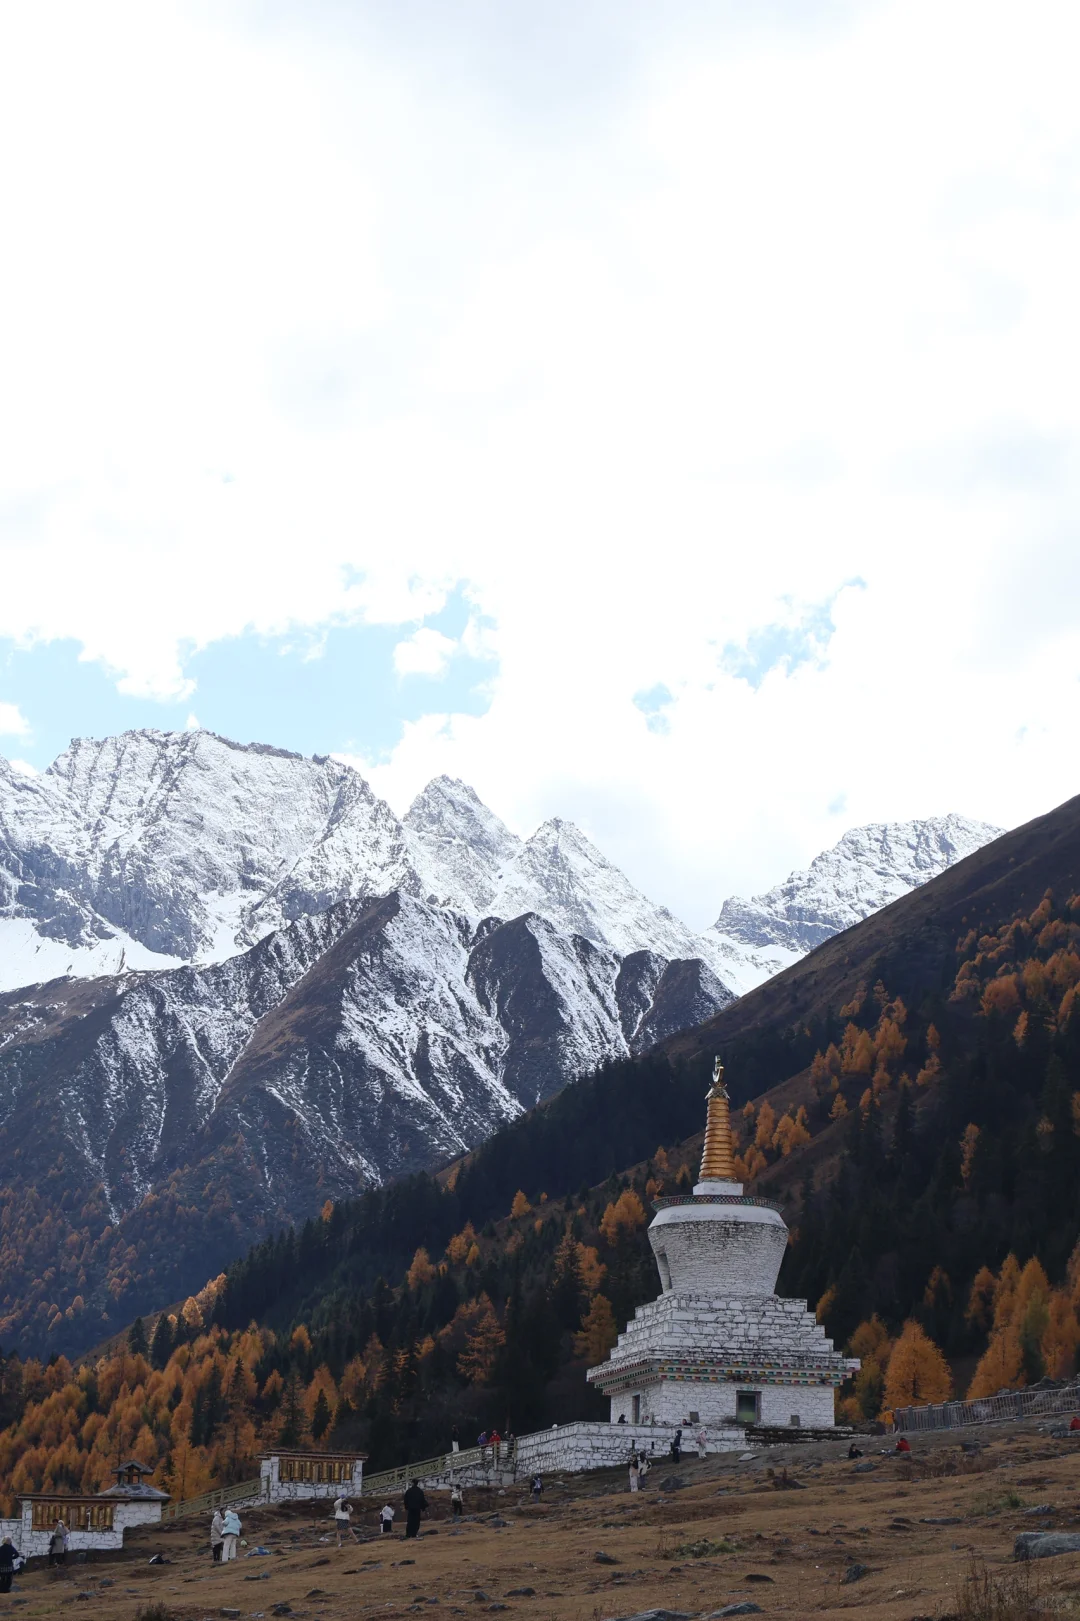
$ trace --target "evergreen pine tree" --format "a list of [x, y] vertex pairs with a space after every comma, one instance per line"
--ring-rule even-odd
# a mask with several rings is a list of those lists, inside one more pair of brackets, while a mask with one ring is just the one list
[[163, 1370], [167, 1364], [174, 1348], [173, 1330], [168, 1314], [163, 1311], [157, 1320], [150, 1346], [150, 1359], [154, 1369]]
[[331, 1410], [324, 1390], [320, 1388], [318, 1392], [311, 1420], [311, 1436], [316, 1441], [320, 1441], [330, 1427], [331, 1419]]
[[128, 1349], [134, 1355], [147, 1355], [149, 1349], [143, 1320], [140, 1315], [134, 1321], [128, 1331]]

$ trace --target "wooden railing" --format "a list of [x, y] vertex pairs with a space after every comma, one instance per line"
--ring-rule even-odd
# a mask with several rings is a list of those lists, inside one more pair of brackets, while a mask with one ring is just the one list
[[453, 1479], [459, 1471], [476, 1468], [497, 1471], [513, 1468], [516, 1448], [515, 1442], [500, 1443], [497, 1454], [492, 1446], [476, 1447], [413, 1462], [369, 1476], [365, 1474], [363, 1481], [363, 1495], [379, 1496], [387, 1495], [405, 1488], [413, 1480], [429, 1480], [433, 1477], [446, 1476]]
[[[374, 1495], [383, 1496], [403, 1490], [414, 1479], [428, 1480], [442, 1475], [452, 1479], [462, 1470], [480, 1468], [486, 1471], [497, 1472], [514, 1468], [516, 1442], [501, 1442], [497, 1452], [493, 1446], [476, 1447], [406, 1464], [394, 1469], [363, 1477], [362, 1492], [364, 1496]], [[243, 1502], [253, 1503], [263, 1501], [263, 1485], [260, 1477], [210, 1491], [196, 1497], [166, 1504], [162, 1512], [163, 1522], [211, 1512], [216, 1508]], [[347, 1482], [328, 1486], [328, 1491], [350, 1491]]]
[[210, 1491], [196, 1497], [166, 1504], [162, 1511], [162, 1521], [168, 1521], [203, 1513], [211, 1512], [216, 1508], [238, 1503], [259, 1500], [262, 1494], [262, 1478], [257, 1478]]

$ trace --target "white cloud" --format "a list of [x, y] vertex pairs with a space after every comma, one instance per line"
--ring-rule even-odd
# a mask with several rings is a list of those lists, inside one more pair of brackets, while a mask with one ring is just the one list
[[[0, 140], [23, 154], [6, 208], [13, 249], [0, 265], [2, 636], [74, 636], [134, 693], [190, 693], [182, 651], [250, 628], [310, 635], [350, 617], [413, 626], [463, 580], [498, 667], [486, 716], [426, 716], [372, 777], [400, 805], [438, 769], [466, 777], [519, 828], [556, 813], [576, 817], [645, 889], [702, 923], [730, 890], [768, 884], [857, 821], [954, 809], [1012, 824], [1075, 792], [1080, 664], [1080, 410], [1075, 286], [1080, 282], [1079, 107], [1072, 80], [1080, 20], [1066, 0], [1032, 0], [1023, 17], [998, 4], [893, 0], [731, 22], [696, 5], [551, 7], [535, 50], [525, 1], [469, 10], [461, 26], [411, 27], [412, 8], [278, 6], [272, 27], [246, 8], [44, 3], [8, 11], [0, 60]], [[397, 644], [398, 672], [440, 673], [450, 652], [430, 626]], [[663, 687], [663, 727], [635, 706], [633, 696]], [[777, 626], [790, 636], [774, 666], [764, 657]], [[828, 635], [813, 615], [834, 597]], [[811, 625], [805, 658], [790, 638]]]
[[5, 736], [25, 737], [29, 735], [31, 729], [29, 724], [17, 705], [9, 702], [0, 701], [0, 735]]
[[14, 758], [8, 761], [11, 768], [16, 774], [28, 777], [34, 777], [39, 774], [37, 768], [32, 764], [24, 760], [18, 758]]
[[197, 730], [201, 729], [200, 723], [194, 712], [189, 712], [185, 724], [185, 730]]
[[420, 627], [408, 638], [396, 644], [393, 651], [394, 668], [399, 675], [418, 674], [440, 677], [446, 670], [451, 658], [458, 649], [458, 645], [455, 641], [430, 627]]

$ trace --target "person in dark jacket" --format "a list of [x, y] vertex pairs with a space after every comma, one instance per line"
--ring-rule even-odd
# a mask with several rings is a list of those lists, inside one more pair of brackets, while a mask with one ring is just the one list
[[404, 1494], [402, 1499], [406, 1514], [406, 1538], [415, 1538], [419, 1532], [421, 1515], [428, 1507], [427, 1498], [415, 1479]]
[[0, 1593], [5, 1594], [10, 1593], [17, 1562], [19, 1555], [9, 1538], [5, 1537], [0, 1546]]

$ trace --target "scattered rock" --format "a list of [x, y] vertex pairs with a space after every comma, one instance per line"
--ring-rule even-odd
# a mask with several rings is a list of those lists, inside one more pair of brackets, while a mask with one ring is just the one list
[[845, 1572], [841, 1579], [841, 1584], [846, 1585], [859, 1581], [869, 1574], [869, 1567], [859, 1563], [853, 1563]]
[[858, 1473], [862, 1473], [873, 1472], [877, 1466], [872, 1460], [865, 1460], [855, 1465], [853, 1472]]
[[85, 1591], [78, 1591], [74, 1596], [75, 1601], [86, 1601], [94, 1596], [92, 1592], [84, 1590]]
[[774, 1579], [765, 1574], [755, 1573], [747, 1573], [742, 1580], [753, 1583], [773, 1583]]
[[489, 1525], [501, 1528], [508, 1526], [509, 1522], [497, 1514], [493, 1514], [488, 1521]]
[[474, 1600], [478, 1602], [488, 1602], [491, 1596], [482, 1590], [474, 1590]]
[[921, 1519], [920, 1523], [928, 1525], [953, 1525], [962, 1523], [962, 1517], [958, 1516], [937, 1516], [935, 1517], [925, 1517]]
[[272, 1606], [270, 1614], [279, 1617], [290, 1615], [293, 1613], [292, 1606], [286, 1602], [282, 1601]]
[[676, 1476], [671, 1476], [660, 1482], [659, 1489], [665, 1492], [674, 1492], [685, 1488], [688, 1483], [683, 1478]]
[[1052, 1505], [1048, 1504], [1028, 1508], [1022, 1511], [1025, 1515], [1034, 1517], [1050, 1515], [1053, 1512]]
[[100, 1587], [104, 1588], [113, 1586], [114, 1582], [112, 1578], [102, 1577], [99, 1583]]
[[151, 1565], [163, 1565], [170, 1562], [162, 1555], [159, 1553], [152, 1556], [147, 1562]]
[[1014, 1559], [1021, 1561], [1049, 1557], [1071, 1552], [1080, 1551], [1080, 1533], [1044, 1532], [1029, 1532], [1018, 1535], [1014, 1544]]
[[635, 1613], [631, 1616], [616, 1618], [616, 1621], [690, 1621], [689, 1615], [685, 1612], [678, 1612], [661, 1608], [657, 1608]]
[[261, 1571], [256, 1573], [246, 1573], [243, 1578], [245, 1581], [252, 1582], [264, 1581], [270, 1579], [270, 1575], [269, 1571]]
[[[327, 1596], [325, 1591], [316, 1587], [307, 1592], [304, 1596], [308, 1599], [318, 1597]], [[236, 1614], [240, 1614], [239, 1610], [231, 1613]]]
[[496, 1601], [488, 1604], [485, 1609], [489, 1612], [507, 1611], [510, 1607], [504, 1603]]
[[332, 1562], [329, 1557], [324, 1556], [313, 1561], [307, 1566], [304, 1568], [316, 1568], [328, 1565]]
[[530, 1597], [535, 1596], [535, 1590], [531, 1587], [525, 1586], [508, 1590], [505, 1597]]
[[601, 1551], [597, 1551], [593, 1557], [593, 1562], [598, 1564], [610, 1566], [615, 1565], [621, 1562], [615, 1557]]
[[706, 1621], [716, 1621], [716, 1618], [761, 1613], [760, 1607], [751, 1601], [744, 1601], [725, 1606], [711, 1614]]
[[243, 1614], [239, 1608], [223, 1607], [218, 1612], [221, 1617], [226, 1618], [238, 1618]]

